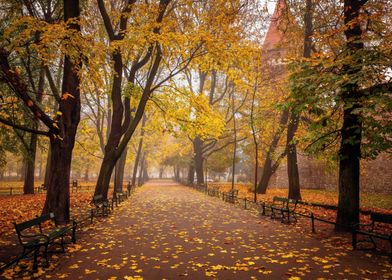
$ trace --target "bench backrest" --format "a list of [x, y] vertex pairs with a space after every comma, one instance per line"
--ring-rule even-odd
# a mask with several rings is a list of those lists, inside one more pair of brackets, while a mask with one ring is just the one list
[[228, 191], [229, 195], [233, 195], [238, 196], [239, 190], [237, 189], [232, 189], [234, 190], [230, 190], [229, 193]]
[[273, 198], [273, 202], [280, 202], [284, 203], [287, 202], [288, 199], [286, 198], [274, 196]]
[[373, 213], [371, 213], [371, 219], [373, 222], [377, 222], [384, 223], [392, 224], [392, 215], [390, 214]]
[[103, 195], [97, 195], [93, 197], [93, 201], [94, 203], [99, 202], [101, 202], [103, 199]]
[[14, 223], [15, 227], [15, 228], [18, 233], [24, 230], [32, 227], [37, 225], [40, 226], [40, 224], [49, 220], [54, 219], [55, 216], [54, 213], [48, 213], [50, 214], [45, 214], [41, 216], [35, 218], [18, 224]]
[[277, 203], [281, 202], [283, 207], [285, 207], [289, 208], [290, 205], [293, 205], [294, 209], [298, 202], [298, 200], [285, 198], [283, 197], [279, 197], [275, 196], [274, 198], [273, 196], [273, 203], [274, 203], [278, 202]]

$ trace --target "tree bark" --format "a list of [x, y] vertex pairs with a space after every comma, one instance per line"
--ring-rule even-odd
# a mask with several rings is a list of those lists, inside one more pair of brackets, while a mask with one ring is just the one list
[[[287, 164], [289, 187], [289, 192], [288, 197], [291, 199], [301, 199], [299, 174], [298, 167], [296, 144], [293, 140], [299, 124], [300, 113], [296, 111], [295, 105], [291, 110], [290, 115], [287, 134], [287, 139], [286, 143], [287, 147]], [[304, 40], [303, 57], [310, 58], [311, 54], [312, 46], [313, 20], [313, 15], [312, 0], [306, 0], [306, 5], [304, 17]]]
[[[36, 134], [30, 134], [30, 141], [26, 151], [27, 155], [27, 163], [25, 172], [24, 183], [24, 194], [34, 194], [35, 170], [35, 165], [37, 145], [38, 135]], [[43, 94], [45, 82], [45, 72], [43, 66], [40, 72], [38, 83], [38, 86], [36, 94], [36, 98], [37, 102], [41, 103], [42, 101]], [[38, 122], [34, 118], [32, 128], [37, 131], [38, 126]]]
[[258, 168], [259, 170], [258, 163], [258, 144], [256, 132], [254, 116], [255, 99], [257, 90], [257, 80], [253, 91], [251, 107], [251, 111], [250, 115], [252, 134], [253, 141], [255, 148], [255, 155], [254, 153], [255, 159], [254, 157], [255, 162], [254, 175], [254, 180], [253, 184], [254, 190], [253, 189], [254, 195], [254, 202], [257, 202], [257, 193], [258, 173]]
[[268, 151], [264, 164], [263, 170], [262, 171], [262, 175], [257, 188], [258, 188], [257, 193], [261, 194], [265, 194], [269, 184], [270, 178], [272, 177], [273, 173], [272, 169], [271, 156], [270, 152], [272, 148], [273, 147], [270, 147], [270, 151]]
[[146, 159], [144, 163], [143, 174], [143, 183], [147, 182], [149, 180], [148, 169], [148, 163]]
[[139, 140], [137, 152], [134, 164], [133, 174], [132, 179], [132, 184], [133, 186], [136, 184], [136, 180], [138, 168], [142, 152], [143, 141], [144, 135], [144, 129], [146, 122], [147, 119], [144, 113], [142, 120], [140, 136], [140, 140]]
[[[115, 75], [113, 79], [112, 93], [111, 97], [113, 109], [111, 125], [111, 129], [108, 141], [105, 147], [105, 155], [99, 173], [94, 195], [102, 195], [107, 198], [109, 186], [109, 181], [115, 165], [134, 133], [143, 115], [150, 96], [154, 88], [153, 84], [155, 80], [162, 58], [162, 51], [159, 41], [149, 48], [148, 53], [145, 60], [138, 61], [134, 63], [130, 72], [133, 76], [135, 72], [148, 62], [155, 49], [155, 57], [148, 72], [142, 95], [139, 102], [132, 121], [126, 113], [123, 126], [123, 115], [124, 107], [121, 99], [122, 71], [123, 69], [122, 58], [120, 50], [115, 50], [112, 57], [114, 64]], [[126, 29], [128, 17], [131, 5], [134, 1], [129, 0], [120, 18], [120, 32], [114, 35], [114, 29], [104, 6], [104, 1], [100, 0], [98, 5], [106, 27], [110, 40], [123, 40]], [[157, 23], [161, 23], [170, 0], [160, 0]], [[159, 33], [159, 27], [153, 29], [154, 33]]]
[[120, 158], [117, 162], [115, 169], [115, 173], [114, 188], [115, 192], [122, 192], [123, 182], [124, 178], [125, 162], [126, 164], [127, 151], [128, 149], [126, 148], [123, 152]]
[[[273, 137], [269, 148], [267, 152], [265, 161], [263, 166], [262, 175], [257, 188], [257, 193], [261, 194], [265, 194], [269, 184], [270, 179], [275, 172], [279, 166], [279, 159], [274, 164], [272, 161], [272, 156], [275, 152], [279, 143], [281, 137], [287, 123], [288, 119], [288, 114], [289, 116], [288, 110], [284, 110], [281, 115], [279, 123], [279, 127]], [[285, 155], [283, 152], [279, 158], [281, 158]]]
[[190, 186], [191, 185], [194, 183], [195, 171], [194, 158], [189, 164], [188, 171], [187, 182]]
[[287, 130], [287, 139], [286, 143], [287, 149], [287, 167], [289, 187], [288, 198], [300, 200], [301, 199], [300, 186], [298, 166], [297, 157], [296, 143], [294, 141], [294, 137], [298, 127], [299, 114], [292, 110], [290, 113], [290, 117]]
[[[57, 222], [61, 224], [69, 222], [70, 218], [70, 201], [69, 186], [72, 155], [72, 151], [74, 147], [77, 128], [80, 120], [80, 82], [77, 69], [81, 67], [81, 62], [72, 62], [70, 57], [66, 55], [64, 62], [62, 93], [62, 98], [59, 105], [59, 110], [62, 114], [57, 118], [60, 129], [61, 137], [51, 134], [50, 138], [51, 150], [51, 162], [49, 172], [49, 182], [46, 199], [43, 211], [43, 214], [54, 212], [56, 217]], [[79, 18], [80, 14], [79, 0], [64, 0], [64, 21], [66, 22], [70, 19]], [[68, 28], [75, 30], [76, 32], [80, 32], [80, 27], [78, 23], [74, 22], [68, 24]], [[66, 94], [72, 94], [71, 98]]]
[[233, 114], [233, 121], [234, 139], [233, 155], [232, 166], [232, 173], [231, 188], [234, 189], [235, 177], [236, 158], [237, 142], [237, 137], [236, 122], [234, 104], [234, 92], [232, 98]]
[[84, 177], [84, 181], [87, 182], [88, 182], [89, 178], [89, 167], [88, 165], [85, 169]]
[[49, 181], [51, 166], [51, 145], [49, 144], [47, 157], [45, 169], [44, 184], [44, 186], [49, 186]]
[[[342, 89], [342, 98], [344, 107], [343, 116], [343, 123], [341, 131], [341, 143], [339, 153], [339, 196], [337, 216], [335, 229], [339, 231], [350, 231], [352, 225], [359, 223], [359, 205], [360, 183], [360, 165], [361, 153], [362, 121], [358, 113], [362, 107], [360, 102], [361, 96], [358, 92], [359, 86], [355, 80], [350, 80]], [[355, 58], [354, 54], [365, 47], [361, 39], [362, 35], [361, 20], [359, 20], [360, 10], [367, 1], [351, 0], [344, 0], [344, 21], [347, 27], [345, 31], [346, 45], [348, 52], [355, 60], [351, 65], [344, 65], [343, 70], [348, 76], [352, 75], [361, 70], [357, 65], [361, 65], [361, 58]]]
[[35, 162], [37, 143], [37, 139], [38, 135], [36, 134], [31, 134], [30, 137], [30, 141], [25, 161], [26, 165], [25, 169], [24, 186], [23, 185], [24, 194], [34, 194], [34, 182]]
[[160, 167], [159, 170], [159, 179], [162, 179], [163, 177], [164, 168], [162, 167]]
[[138, 181], [138, 185], [140, 186], [144, 184], [143, 179], [144, 166], [145, 162], [145, 153], [143, 153], [141, 160], [140, 168], [139, 170]]
[[193, 142], [193, 146], [195, 154], [194, 159], [194, 165], [196, 173], [197, 183], [199, 185], [203, 185], [204, 183], [204, 177], [203, 158], [203, 152], [202, 150], [203, 146], [203, 142], [200, 138], [199, 136], [198, 136], [194, 138]]

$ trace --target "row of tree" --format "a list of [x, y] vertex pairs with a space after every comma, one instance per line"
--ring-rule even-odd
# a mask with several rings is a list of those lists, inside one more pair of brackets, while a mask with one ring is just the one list
[[15, 138], [20, 144], [26, 162], [25, 193], [34, 192], [34, 173], [37, 147], [46, 147], [47, 155], [45, 183], [48, 189], [44, 212], [54, 211], [62, 222], [69, 221], [69, 186], [71, 165], [79, 162], [85, 169], [98, 169], [95, 193], [107, 197], [113, 175], [115, 191], [121, 191], [125, 167], [128, 161], [133, 185], [137, 178], [147, 178], [147, 166], [172, 166], [177, 179], [186, 173], [188, 182], [204, 184], [206, 169], [222, 171], [230, 167], [233, 185], [239, 158], [245, 158], [254, 165], [254, 189], [265, 194], [271, 177], [283, 159], [287, 159], [290, 198], [301, 198], [296, 148], [339, 164], [339, 194], [338, 229], [343, 229], [359, 220], [359, 175], [361, 158], [372, 157], [391, 149], [391, 83], [390, 78], [391, 56], [391, 28], [386, 24], [391, 18], [391, 6], [388, 0], [368, 2], [364, 0], [326, 1], [313, 0], [288, 2], [279, 0], [271, 25], [280, 38], [272, 47], [263, 41], [269, 17], [265, 4], [258, 1], [215, 1], [171, 0], [149, 1], [125, 0], [107, 1], [49, 0], [21, 1], [3, 0], [1, 4], [0, 48], [1, 112], [1, 153], [15, 152]]

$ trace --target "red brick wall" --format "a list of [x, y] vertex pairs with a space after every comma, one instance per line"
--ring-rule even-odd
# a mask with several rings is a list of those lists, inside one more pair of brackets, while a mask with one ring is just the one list
[[[363, 160], [361, 167], [361, 191], [366, 192], [370, 192], [392, 194], [392, 159], [385, 154], [381, 154], [376, 160]], [[309, 157], [298, 154], [298, 158], [300, 182], [302, 188], [328, 189], [337, 190], [338, 186], [338, 177], [337, 166], [335, 170], [330, 170], [322, 161]], [[288, 186], [287, 171], [287, 166], [284, 159], [277, 171], [271, 179], [270, 187], [287, 188]]]

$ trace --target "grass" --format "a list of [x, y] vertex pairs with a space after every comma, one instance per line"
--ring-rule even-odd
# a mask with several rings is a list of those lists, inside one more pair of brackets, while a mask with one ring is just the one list
[[[9, 195], [10, 193], [10, 188], [12, 188], [12, 193], [15, 194], [22, 194], [23, 192], [23, 182], [21, 181], [0, 181], [0, 195]], [[88, 191], [90, 191], [94, 190], [95, 184], [94, 182], [86, 182], [80, 181], [82, 182], [78, 182], [79, 186], [82, 186], [82, 191], [86, 191], [87, 189], [86, 187], [88, 186]], [[34, 183], [35, 188], [43, 184], [43, 181], [38, 181], [37, 179]]]
[[[338, 201], [338, 192], [331, 190], [307, 189], [301, 190], [302, 200], [309, 202], [320, 203], [332, 205], [337, 205]], [[392, 195], [386, 194], [365, 193], [361, 193], [360, 198], [361, 208], [374, 208], [381, 209], [392, 210]], [[287, 197], [288, 193], [288, 189], [276, 188], [270, 188], [265, 195], [258, 194], [257, 199], [264, 201], [272, 201], [272, 198], [275, 196]], [[250, 191], [250, 186], [247, 184], [236, 184], [234, 188], [239, 189], [241, 196], [246, 196], [252, 199], [253, 195]], [[227, 191], [231, 188], [231, 184], [227, 183], [212, 183], [211, 186], [219, 186], [222, 191]]]

